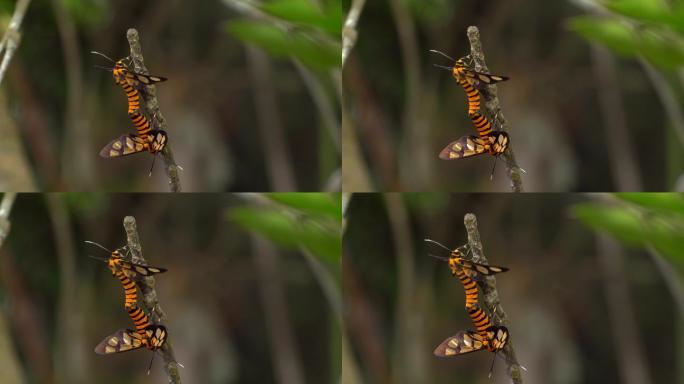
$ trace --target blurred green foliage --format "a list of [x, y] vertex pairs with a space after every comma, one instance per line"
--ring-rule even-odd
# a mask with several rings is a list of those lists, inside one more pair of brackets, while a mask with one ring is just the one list
[[91, 27], [95, 26], [103, 22], [109, 11], [109, 3], [96, 0], [63, 0], [61, 1], [77, 23], [84, 26]]
[[286, 248], [294, 248], [303, 247], [329, 265], [339, 265], [341, 254], [341, 200], [339, 194], [305, 193], [292, 193], [288, 194], [270, 194], [264, 195], [278, 204], [263, 206], [245, 206], [234, 208], [229, 211], [230, 219], [244, 228], [258, 233]]
[[598, 201], [576, 204], [572, 209], [573, 214], [588, 226], [598, 231], [607, 233], [624, 243], [628, 245], [643, 247], [651, 246], [671, 261], [684, 274], [684, 195], [673, 193], [621, 193], [615, 194], [616, 200]]
[[671, 6], [660, 0], [611, 0], [596, 3], [603, 6], [612, 13], [601, 15], [583, 16], [572, 18], [569, 25], [571, 29], [578, 33], [587, 40], [601, 44], [619, 54], [630, 57], [642, 56], [655, 65], [665, 68], [674, 68], [684, 65], [684, 6], [682, 2], [674, 2]]
[[309, 0], [273, 0], [260, 6], [259, 10], [274, 20], [240, 20], [228, 22], [227, 29], [234, 37], [248, 44], [256, 45], [275, 57], [291, 57], [297, 59], [310, 68], [322, 70], [339, 67], [341, 63], [340, 55], [341, 49], [340, 37], [341, 33], [342, 17], [341, 4], [339, 0], [325, 1], [320, 7]]

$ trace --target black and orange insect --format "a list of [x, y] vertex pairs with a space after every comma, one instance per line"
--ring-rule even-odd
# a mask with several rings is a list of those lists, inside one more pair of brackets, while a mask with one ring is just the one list
[[468, 116], [472, 115], [480, 110], [480, 95], [477, 89], [482, 89], [484, 85], [489, 85], [510, 79], [506, 76], [494, 75], [475, 71], [472, 65], [466, 63], [466, 60], [469, 56], [455, 60], [441, 51], [433, 50], [429, 51], [439, 54], [449, 59], [454, 62], [452, 67], [437, 65], [436, 66], [450, 71], [457, 82], [464, 90], [468, 98]]
[[442, 244], [430, 239], [424, 241], [433, 243], [449, 251], [451, 255], [447, 258], [431, 255], [432, 256], [447, 261], [453, 275], [459, 278], [464, 287], [466, 298], [466, 310], [476, 329], [475, 331], [470, 330], [460, 331], [454, 335], [447, 338], [434, 349], [434, 355], [440, 357], [450, 357], [483, 350], [487, 350], [496, 354], [506, 346], [509, 338], [509, 333], [506, 327], [493, 325], [487, 315], [480, 307], [478, 303], [478, 287], [474, 280], [478, 280], [485, 276], [489, 276], [507, 271], [507, 268], [476, 263], [464, 258], [462, 247], [451, 250]]
[[167, 142], [167, 133], [162, 130], [153, 130], [149, 120], [142, 112], [140, 105], [141, 91], [144, 86], [151, 85], [168, 80], [163, 77], [138, 73], [130, 69], [123, 59], [116, 61], [101, 53], [92, 51], [92, 53], [100, 55], [115, 63], [113, 68], [100, 67], [111, 71], [116, 84], [122, 87], [127, 96], [128, 106], [128, 114], [136, 129], [136, 134], [123, 135], [111, 141], [100, 152], [100, 156], [108, 158], [125, 156], [146, 151], [154, 155], [163, 150]]
[[103, 339], [95, 348], [95, 352], [99, 354], [107, 354], [124, 352], [144, 347], [149, 350], [154, 351], [162, 347], [167, 337], [167, 329], [162, 325], [151, 323], [146, 313], [137, 304], [138, 299], [136, 282], [147, 276], [165, 272], [167, 269], [139, 264], [125, 260], [119, 249], [111, 251], [97, 243], [86, 241], [103, 249], [110, 253], [110, 257], [106, 259], [95, 258], [105, 262], [113, 275], [121, 282], [125, 295], [124, 307], [135, 325], [135, 329], [121, 329]]
[[439, 153], [439, 158], [443, 160], [449, 160], [460, 159], [480, 155], [487, 153], [493, 156], [498, 157], [502, 155], [508, 147], [509, 143], [509, 137], [507, 133], [503, 131], [492, 131], [484, 136], [477, 136], [469, 135], [463, 136], [457, 140], [450, 143]]

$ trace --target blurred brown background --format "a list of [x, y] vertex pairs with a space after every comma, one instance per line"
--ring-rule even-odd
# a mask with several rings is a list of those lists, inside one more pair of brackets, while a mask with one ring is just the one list
[[[677, 183], [683, 168], [681, 129], [682, 53], [682, 30], [654, 21], [657, 9], [674, 21], [679, 2], [565, 1], [388, 0], [366, 2], [358, 27], [358, 41], [344, 68], [345, 112], [349, 129], [344, 131], [345, 191], [509, 191], [509, 181], [500, 163], [493, 182], [488, 180], [494, 159], [488, 156], [453, 161], [439, 160], [438, 154], [447, 144], [464, 135], [476, 133], [467, 115], [465, 93], [448, 72], [432, 65], [453, 65], [447, 59], [427, 51], [435, 48], [457, 59], [471, 52], [465, 31], [470, 24], [479, 28], [487, 64], [491, 73], [509, 76], [510, 80], [497, 85], [503, 113], [508, 121], [513, 148], [519, 165], [528, 172], [522, 177], [526, 191], [664, 191], [683, 188]], [[661, 43], [653, 49], [645, 44], [620, 55], [600, 44], [587, 41], [570, 27], [574, 17], [587, 15], [629, 26], [634, 34], [623, 37], [620, 27], [606, 28], [598, 37], [612, 43], [620, 37], [640, 45], [642, 37]], [[643, 22], [613, 13], [601, 5], [617, 3], [647, 7], [651, 12], [631, 11], [650, 20]], [[653, 66], [649, 53], [666, 57], [671, 65], [667, 67]]]
[[[92, 349], [106, 336], [121, 328], [132, 328], [132, 322], [123, 307], [123, 289], [104, 264], [87, 256], [108, 257], [107, 253], [82, 241], [95, 241], [111, 249], [124, 245], [126, 240], [121, 221], [126, 214], [136, 218], [144, 256], [149, 264], [169, 269], [156, 277], [156, 288], [161, 305], [168, 318], [165, 324], [178, 361], [186, 367], [179, 370], [183, 383], [314, 383], [331, 382], [340, 376], [339, 323], [321, 286], [321, 270], [330, 268], [327, 262], [315, 256], [307, 256], [300, 250], [283, 248], [229, 220], [229, 214], [238, 208], [252, 207], [260, 211], [257, 194], [239, 198], [233, 195], [109, 194], [19, 194], [11, 213], [11, 232], [0, 249], [0, 363], [4, 383], [168, 383], [159, 355], [155, 359], [151, 376], [145, 375], [152, 353], [144, 349], [106, 356], [96, 355]], [[282, 206], [273, 208], [274, 213], [287, 211]]]
[[[139, 31], [146, 65], [150, 73], [170, 79], [156, 87], [161, 110], [169, 126], [169, 140], [177, 163], [185, 169], [180, 175], [184, 191], [314, 191], [339, 189], [339, 102], [339, 69], [312, 66], [289, 55], [288, 47], [282, 47], [279, 56], [238, 38], [228, 30], [231, 22], [261, 22], [285, 32], [285, 40], [310, 39], [321, 46], [337, 39], [312, 28], [267, 15], [256, 5], [237, 0], [169, 1], [54, 1], [32, 1], [22, 24], [22, 40], [2, 85], [0, 108], [1, 134], [11, 142], [17, 139], [18, 145], [0, 152], [0, 185], [2, 190], [88, 191], [168, 191], [167, 181], [159, 158], [151, 180], [147, 175], [153, 157], [141, 154], [118, 159], [105, 159], [98, 156], [99, 150], [116, 137], [134, 130], [127, 114], [125, 93], [114, 83], [111, 73], [93, 66], [113, 66], [109, 61], [88, 52], [99, 51], [117, 60], [130, 54], [125, 30], [135, 28]], [[14, 1], [0, 3], [0, 20], [9, 20]], [[321, 13], [338, 0], [313, 3]], [[242, 38], [254, 38], [244, 31]]]
[[[343, 272], [345, 299], [345, 328], [350, 340], [350, 361], [345, 364], [356, 369], [343, 371], [349, 383], [508, 383], [504, 360], [497, 358], [493, 380], [486, 377], [494, 355], [485, 351], [444, 359], [433, 357], [433, 348], [458, 331], [474, 328], [465, 310], [463, 286], [450, 272], [447, 264], [428, 255], [448, 256], [448, 252], [422, 240], [428, 237], [452, 248], [468, 243], [462, 217], [469, 212], [476, 214], [485, 255], [490, 264], [508, 267], [510, 271], [496, 276], [496, 283], [518, 360], [528, 371], [523, 373], [523, 383], [679, 383], [683, 376], [681, 284], [684, 268], [683, 257], [668, 258], [661, 270], [656, 256], [638, 248], [623, 246], [607, 235], [594, 233], [572, 214], [575, 204], [591, 201], [591, 196], [563, 194], [456, 194], [354, 194], [349, 204], [344, 242]], [[673, 291], [665, 280], [671, 276], [681, 289]]]

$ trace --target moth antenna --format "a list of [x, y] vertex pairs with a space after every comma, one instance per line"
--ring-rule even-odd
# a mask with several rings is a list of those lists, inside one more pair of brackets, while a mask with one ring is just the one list
[[111, 254], [113, 252], [100, 244], [92, 241], [87, 241], [86, 239], [85, 243], [88, 243], [96, 246], [102, 249]]
[[490, 176], [490, 181], [494, 180], [493, 179], [494, 174], [497, 161], [498, 157], [499, 156], [495, 156], [495, 159]]
[[511, 360], [506, 357], [499, 356], [499, 354], [498, 352], [494, 354], [506, 362], [510, 364], [514, 364], [518, 366], [522, 369], [527, 372], [528, 371], [527, 368], [517, 362]]
[[106, 55], [102, 53], [95, 51], [90, 51], [90, 53], [98, 55], [103, 57], [107, 59], [113, 63], [115, 63], [115, 61]]
[[151, 177], [157, 155], [156, 153], [153, 157], [153, 161], [149, 171], [148, 177]]
[[494, 357], [493, 357], [489, 372], [488, 377], [488, 379], [491, 379], [493, 371], [495, 360], [496, 362], [496, 357], [498, 354], [499, 353], [494, 353]]
[[446, 257], [438, 256], [431, 254], [429, 254], [427, 255], [438, 259], [443, 261], [447, 261], [450, 260]]
[[452, 250], [440, 243], [436, 241], [429, 239], [425, 238], [427, 239], [424, 239], [425, 242], [430, 242], [437, 245], [450, 252], [452, 251]]
[[114, 70], [113, 69], [113, 68], [101, 66], [99, 65], [95, 65], [92, 67], [105, 70], [110, 71]]
[[154, 351], [148, 367], [147, 374], [148, 375], [150, 374], [152, 366], [153, 361], [156, 354]]
[[436, 67], [450, 71], [452, 71], [453, 68], [451, 67], [444, 66], [436, 64], [432, 64]]
[[436, 53], [445, 57], [455, 62], [457, 60], [455, 60], [451, 57], [443, 52], [437, 50], [431, 49], [430, 52], [435, 53]]
[[107, 259], [94, 256], [90, 255], [86, 255], [89, 257], [100, 261], [107, 262]]

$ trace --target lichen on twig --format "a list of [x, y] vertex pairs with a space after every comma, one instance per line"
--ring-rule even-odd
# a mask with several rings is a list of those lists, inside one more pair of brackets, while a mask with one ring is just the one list
[[343, 67], [357, 40], [358, 35], [357, 26], [361, 13], [365, 4], [365, 0], [352, 0], [351, 6], [345, 20], [342, 32], [342, 41], [343, 45], [342, 50], [342, 65]]
[[[501, 109], [497, 94], [497, 89], [496, 85], [489, 85], [482, 88], [481, 92], [483, 100], [482, 104], [487, 115], [491, 117], [497, 129], [508, 132], [508, 124]], [[467, 33], [471, 48], [470, 56], [474, 64], [474, 69], [479, 72], [490, 73], [486, 65], [478, 28], [475, 26], [468, 26]], [[508, 171], [508, 175], [511, 182], [511, 188], [513, 192], [523, 192], [523, 186], [521, 176], [522, 169], [517, 164], [510, 142], [508, 148], [503, 155]]]
[[[138, 283], [143, 299], [143, 306], [146, 311], [155, 324], [161, 323], [166, 319], [166, 315], [160, 306], [155, 288], [155, 280], [153, 276], [143, 277]], [[142, 253], [142, 248], [138, 232], [135, 218], [131, 216], [126, 216], [123, 221], [123, 225], [127, 236], [127, 247], [131, 254], [132, 261], [144, 265], [148, 265]], [[167, 374], [169, 379], [169, 383], [177, 384], [181, 383], [180, 375], [178, 369], [178, 363], [175, 358], [172, 346], [167, 338], [159, 352], [163, 357]]]
[[[477, 282], [482, 294], [485, 309], [489, 314], [494, 324], [508, 326], [508, 319], [506, 314], [501, 305], [498, 292], [496, 286], [496, 281], [493, 277], [489, 277]], [[472, 260], [477, 263], [485, 264], [489, 264], [483, 252], [483, 248], [478, 229], [476, 216], [471, 213], [467, 213], [464, 217], [464, 223], [468, 236], [468, 244], [472, 254]], [[508, 369], [508, 374], [514, 384], [523, 384], [522, 378], [521, 367], [517, 362], [514, 348], [510, 339], [503, 350]]]
[[[168, 126], [160, 110], [156, 95], [156, 91], [154, 85], [143, 85], [142, 95], [145, 101], [145, 107], [154, 129], [159, 129], [167, 131]], [[166, 173], [169, 180], [169, 186], [172, 192], [181, 192], [182, 188], [179, 176], [179, 167], [176, 163], [169, 143], [167, 143], [161, 153], [165, 166]], [[130, 57], [136, 72], [143, 73], [149, 73], [144, 63], [138, 31], [131, 27], [127, 32], [127, 37], [130, 48]]]

